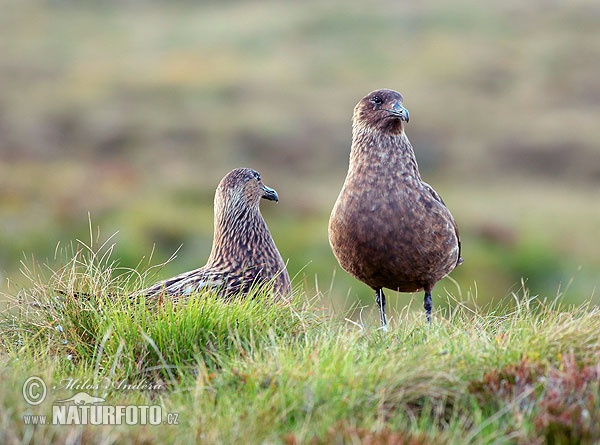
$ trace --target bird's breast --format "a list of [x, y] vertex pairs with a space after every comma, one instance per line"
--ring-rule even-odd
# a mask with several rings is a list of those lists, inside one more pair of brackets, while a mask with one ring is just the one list
[[[457, 259], [458, 240], [455, 232], [451, 215], [445, 207], [427, 195], [421, 196], [421, 192], [418, 188], [396, 187], [374, 193], [373, 189], [366, 190], [355, 187], [350, 187], [350, 192], [344, 187], [335, 205], [330, 219], [329, 234], [332, 249], [342, 268], [368, 284], [381, 283], [383, 287], [399, 288], [422, 287], [423, 283], [434, 282], [451, 271]], [[402, 283], [411, 281], [410, 286]]]

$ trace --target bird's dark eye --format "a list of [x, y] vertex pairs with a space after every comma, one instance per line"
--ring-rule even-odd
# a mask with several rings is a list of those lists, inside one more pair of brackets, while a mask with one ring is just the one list
[[374, 104], [378, 104], [378, 105], [383, 103], [383, 99], [379, 96], [374, 96], [371, 100]]
[[253, 172], [253, 175], [256, 180], [259, 181], [261, 180], [260, 174], [257, 172]]

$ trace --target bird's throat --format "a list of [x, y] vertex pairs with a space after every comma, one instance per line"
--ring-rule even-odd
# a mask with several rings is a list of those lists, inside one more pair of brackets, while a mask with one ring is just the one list
[[[253, 246], [260, 244], [265, 242], [265, 233], [269, 233], [265, 223], [260, 213], [249, 208], [245, 208], [242, 214], [224, 212], [220, 218], [215, 218], [215, 222], [213, 242], [209, 262], [216, 261], [220, 258], [228, 258], [232, 260], [240, 258], [247, 258], [253, 254]], [[239, 208], [235, 211], [241, 211]]]
[[398, 133], [389, 133], [373, 130], [356, 131], [353, 135], [353, 141], [351, 150], [349, 172], [356, 171], [361, 171], [363, 175], [378, 175], [386, 172], [387, 177], [390, 171], [395, 171], [398, 176], [408, 175], [420, 180], [420, 176], [416, 159], [412, 146], [408, 138], [404, 132]]

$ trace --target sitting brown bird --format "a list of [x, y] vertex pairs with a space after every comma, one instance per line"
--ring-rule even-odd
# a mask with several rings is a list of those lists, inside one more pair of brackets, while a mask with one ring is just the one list
[[221, 181], [216, 190], [214, 201], [214, 233], [212, 249], [206, 265], [158, 283], [136, 294], [152, 297], [160, 295], [181, 296], [207, 289], [213, 289], [221, 296], [247, 294], [253, 287], [266, 284], [272, 289], [276, 300], [286, 298], [290, 292], [290, 279], [285, 265], [259, 209], [260, 198], [278, 202], [278, 195], [275, 190], [264, 185], [258, 172], [247, 168], [239, 168], [228, 173]]
[[421, 179], [412, 145], [404, 131], [404, 122], [409, 122], [409, 112], [403, 105], [403, 97], [396, 91], [384, 89], [372, 92], [361, 100], [354, 109], [352, 128], [352, 142], [348, 174], [332, 211], [329, 223], [329, 239], [333, 252], [343, 269], [375, 290], [382, 328], [387, 331], [383, 287], [402, 292], [425, 291], [424, 305], [429, 323], [432, 309], [431, 292], [436, 282], [448, 274], [461, 262], [459, 233], [453, 217], [436, 191]]

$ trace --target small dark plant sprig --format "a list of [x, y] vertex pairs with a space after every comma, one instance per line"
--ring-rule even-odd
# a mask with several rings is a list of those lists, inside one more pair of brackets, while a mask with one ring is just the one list
[[570, 353], [564, 356], [559, 366], [550, 369], [545, 384], [545, 391], [539, 401], [539, 407], [534, 423], [537, 434], [544, 438], [547, 443], [575, 444], [584, 443], [597, 443], [600, 439], [600, 359], [593, 364], [582, 365], [576, 361], [574, 354]]

